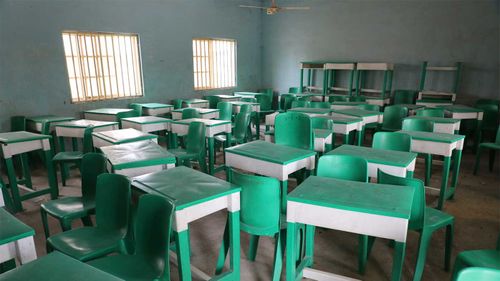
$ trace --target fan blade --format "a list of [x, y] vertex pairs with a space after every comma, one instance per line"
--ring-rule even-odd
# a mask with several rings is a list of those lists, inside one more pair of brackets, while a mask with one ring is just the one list
[[280, 7], [280, 9], [287, 10], [308, 10], [311, 8], [309, 7]]
[[251, 6], [243, 5], [239, 5], [239, 7], [246, 8], [262, 9], [267, 9], [267, 7]]

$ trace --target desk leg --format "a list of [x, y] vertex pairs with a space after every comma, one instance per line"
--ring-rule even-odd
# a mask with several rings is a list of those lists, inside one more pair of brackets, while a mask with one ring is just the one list
[[[68, 165], [64, 163], [60, 163], [61, 181], [63, 186], [66, 186], [66, 179], [68, 178], [69, 174], [69, 170]], [[65, 141], [63, 137], [59, 137], [59, 144], [60, 148], [59, 148], [61, 152], [65, 152]]]
[[208, 145], [209, 155], [208, 159], [209, 163], [209, 167], [208, 171], [210, 175], [213, 175], [214, 173], [214, 163], [215, 159], [214, 155], [215, 151], [214, 144], [214, 137], [208, 137]]
[[47, 170], [47, 174], [48, 178], [51, 197], [51, 199], [57, 199], [59, 195], [59, 192], [57, 183], [57, 179], [52, 160], [52, 152], [49, 150], [45, 150], [44, 153], [46, 161]]
[[297, 227], [296, 223], [287, 222], [287, 228], [286, 251], [286, 281], [295, 281], [297, 276], [296, 259], [297, 254], [296, 251]]
[[176, 251], [178, 264], [178, 268], [180, 280], [186, 281], [187, 280], [192, 280], [190, 262], [190, 251], [189, 246], [188, 229], [183, 231], [179, 232], [174, 231], [174, 234], [176, 246]]
[[285, 181], [281, 181], [281, 212], [285, 214], [286, 214], [287, 195], [288, 189], [288, 180], [283, 180]]
[[482, 138], [482, 120], [477, 120], [476, 132], [475, 137], [476, 137], [474, 147], [474, 152], [476, 152], [478, 148]]
[[230, 229], [229, 234], [229, 241], [230, 269], [232, 277], [229, 279], [235, 281], [240, 280], [240, 214], [239, 210], [234, 212], [229, 212], [229, 225]]
[[459, 172], [459, 169], [461, 161], [462, 154], [462, 150], [455, 150], [454, 153], [453, 158], [454, 156], [453, 167], [453, 173], [452, 177], [451, 188], [452, 188], [449, 196], [447, 197], [452, 198], [453, 198], [455, 189], [457, 185]]
[[22, 211], [22, 205], [19, 191], [18, 189], [16, 175], [15, 170], [13, 164], [12, 158], [6, 158], [5, 161], [7, 172], [9, 183], [9, 187], [11, 191], [13, 206], [13, 211], [15, 212]]
[[451, 157], [449, 156], [445, 156], [444, 159], [443, 166], [443, 170], [442, 181], [441, 186], [439, 199], [437, 209], [442, 210], [446, 197], [448, 181], [449, 174], [450, 168]]
[[314, 251], [314, 242], [315, 230], [315, 226], [310, 225], [306, 225], [305, 228], [305, 258], [307, 259], [307, 263], [306, 266], [311, 267], [312, 267], [313, 263]]
[[19, 259], [21, 264], [25, 264], [36, 259], [37, 257], [33, 236], [29, 236], [19, 240], [15, 241], [17, 256]]
[[28, 154], [26, 153], [22, 153], [20, 156], [21, 160], [21, 164], [23, 172], [23, 177], [24, 183], [27, 187], [31, 189], [33, 188], [32, 184], [31, 175], [28, 158]]
[[392, 276], [391, 280], [393, 281], [397, 281], [401, 280], [402, 270], [404, 262], [406, 243], [402, 242], [395, 242], [394, 256], [393, 261]]
[[414, 172], [415, 171], [408, 171], [407, 169], [406, 174], [406, 178], [413, 178]]
[[256, 139], [259, 140], [260, 138], [260, 113], [258, 112], [256, 112], [255, 117], [256, 121], [255, 119], [256, 133]]
[[175, 133], [171, 132], [171, 146], [169, 146], [173, 149], [179, 148], [178, 147], [178, 140], [177, 133]]
[[[347, 133], [343, 135], [343, 144], [349, 144], [349, 133], [351, 132], [347, 132]], [[358, 132], [358, 139], [359, 137], [359, 130]]]
[[363, 126], [361, 130], [362, 131], [358, 131], [357, 140], [357, 144], [358, 146], [362, 146], [364, 140], [365, 134], [365, 126]]

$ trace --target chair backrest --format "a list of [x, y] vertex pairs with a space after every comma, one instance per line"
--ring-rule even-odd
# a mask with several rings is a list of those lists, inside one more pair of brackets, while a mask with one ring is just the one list
[[92, 201], [95, 199], [97, 179], [99, 175], [107, 172], [107, 162], [106, 158], [103, 154], [99, 153], [87, 153], [82, 157], [80, 168], [82, 193], [83, 201]]
[[134, 230], [135, 244], [135, 254], [146, 260], [149, 265], [153, 266], [153, 270], [157, 273], [157, 276], [168, 276], [169, 272], [169, 256], [168, 252], [173, 216], [175, 208], [174, 202], [162, 196], [150, 194], [140, 196], [139, 200]]
[[134, 109], [135, 110], [130, 111], [122, 112], [117, 113], [116, 116], [116, 121], [120, 123], [119, 124], [120, 128], [122, 128], [122, 122], [121, 122], [123, 118], [136, 117], [140, 116], [139, 113], [139, 112]]
[[253, 112], [253, 108], [252, 105], [248, 104], [244, 104], [240, 106], [240, 112], [249, 113], [249, 114]]
[[105, 173], [98, 176], [96, 186], [96, 214], [95, 218], [97, 227], [112, 230], [117, 230], [125, 234], [127, 230], [129, 215], [131, 194], [130, 181], [126, 176], [117, 174], [109, 174]]
[[270, 96], [266, 94], [267, 95], [257, 95], [255, 96], [256, 100], [260, 105], [260, 110], [263, 111], [268, 111], [272, 110], [272, 95]]
[[402, 106], [395, 105], [393, 106], [389, 106], [385, 107], [383, 115], [383, 119], [382, 128], [384, 130], [389, 130], [393, 131], [400, 130], [402, 127], [402, 123], [404, 118], [407, 117], [408, 113], [408, 109], [407, 108]]
[[231, 120], [232, 118], [232, 110], [233, 106], [231, 103], [227, 102], [219, 102], [217, 105], [217, 109], [219, 109], [219, 120]]
[[143, 114], [143, 109], [142, 105], [135, 103], [133, 103], [129, 105], [129, 107], [135, 110], [137, 115], [138, 116], [142, 116]]
[[433, 132], [434, 127], [434, 123], [432, 121], [419, 119], [404, 119], [402, 129], [408, 131], [416, 131], [429, 132]]
[[291, 105], [293, 101], [297, 99], [294, 95], [284, 94], [280, 96], [280, 109], [285, 110], [287, 110], [291, 108]]
[[418, 94], [418, 91], [412, 90], [394, 90], [393, 95], [393, 104], [415, 104], [416, 98]]
[[288, 91], [288, 93], [297, 94], [297, 93], [301, 93], [300, 88], [301, 87], [290, 87]]
[[312, 117], [311, 120], [311, 124], [313, 129], [326, 129], [333, 130], [333, 120], [325, 118], [317, 117]]
[[358, 105], [356, 106], [360, 109], [364, 109], [364, 110], [380, 112], [380, 108], [382, 108], [378, 105], [370, 104], [360, 104], [362, 105]]
[[217, 96], [206, 96], [203, 98], [209, 102], [209, 108], [213, 109], [217, 108], [219, 101], [220, 103], [220, 98]]
[[426, 203], [425, 200], [425, 192], [424, 183], [419, 179], [399, 177], [388, 174], [378, 170], [377, 177], [378, 183], [383, 184], [406, 186], [410, 187], [414, 189], [414, 193], [410, 218], [409, 223], [409, 229], [421, 229], [424, 223]]
[[302, 107], [310, 107], [311, 102], [306, 100], [293, 100], [291, 104], [291, 108]]
[[26, 131], [26, 117], [24, 116], [12, 116], [10, 122], [11, 120], [11, 126], [10, 131], [14, 132], [15, 131]]
[[348, 99], [352, 102], [364, 102], [366, 101], [366, 97], [364, 96], [352, 96]]
[[242, 97], [240, 100], [243, 102], [249, 102], [256, 103], [257, 101], [257, 99], [253, 97]]
[[205, 124], [201, 122], [190, 122], [188, 130], [188, 134], [186, 142], [186, 151], [189, 153], [204, 153], [205, 151]]
[[384, 132], [376, 132], [373, 137], [372, 148], [378, 149], [382, 149], [400, 151], [409, 152], [411, 149], [411, 136], [407, 134], [402, 133]]
[[313, 108], [317, 108], [330, 109], [331, 105], [329, 102], [311, 102], [309, 106], [309, 107]]
[[444, 117], [444, 109], [442, 108], [426, 108], [424, 109], [416, 110], [416, 116], [429, 117]]
[[482, 267], [468, 267], [459, 272], [456, 281], [495, 281], [500, 280], [500, 270], [498, 269]]
[[280, 228], [279, 222], [280, 214], [280, 184], [278, 180], [274, 178], [244, 174], [231, 170], [231, 182], [240, 187], [241, 187], [240, 204], [241, 209], [240, 214], [241, 229], [246, 232], [256, 235], [272, 235], [278, 232]]
[[200, 114], [196, 108], [187, 108], [182, 110], [182, 119], [199, 118], [200, 118]]
[[496, 107], [500, 107], [500, 100], [490, 99], [478, 99], [475, 104], [477, 105], [482, 104], [492, 104], [498, 106]]
[[476, 104], [475, 108], [482, 109], [483, 111], [482, 128], [493, 129], [494, 129], [498, 126], [499, 122], [499, 106], [494, 104]]
[[355, 181], [364, 182], [368, 182], [368, 164], [366, 160], [362, 158], [349, 155], [340, 155], [333, 154], [329, 155], [325, 155], [319, 158], [317, 172], [317, 176], [327, 177]]
[[312, 129], [311, 122], [311, 118], [307, 115], [302, 113], [296, 112], [279, 113], [275, 119], [275, 143], [288, 146], [304, 149], [312, 150], [314, 146]]
[[93, 143], [92, 133], [94, 129], [93, 127], [88, 127], [84, 129], [83, 144], [83, 153], [87, 153], [94, 152], [94, 148]]
[[233, 137], [238, 140], [242, 140], [246, 138], [247, 137], [248, 127], [250, 124], [250, 113], [246, 112], [241, 112], [236, 115], [235, 120], [235, 125], [233, 129]]
[[500, 145], [500, 126], [498, 126], [497, 132], [496, 134], [495, 143]]
[[183, 100], [181, 99], [173, 99], [172, 102], [173, 107], [174, 105], [174, 109], [178, 109], [182, 108], [183, 102]]
[[345, 102], [349, 100], [349, 97], [347, 96], [329, 96], [328, 101], [328, 102], [332, 103], [330, 102], [335, 102], [339, 101], [341, 102]]

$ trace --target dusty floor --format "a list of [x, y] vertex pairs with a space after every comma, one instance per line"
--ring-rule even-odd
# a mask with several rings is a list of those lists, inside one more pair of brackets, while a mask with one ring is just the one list
[[[460, 173], [460, 178], [455, 198], [445, 203], [445, 211], [456, 217], [452, 261], [453, 262], [458, 252], [469, 249], [494, 248], [500, 229], [500, 166], [497, 160], [494, 171], [490, 173], [487, 167], [487, 154], [483, 155], [479, 176], [472, 176], [474, 156], [470, 150], [464, 153]], [[316, 236], [315, 268], [364, 280], [389, 280], [392, 266], [392, 250], [385, 240], [377, 239], [365, 274], [360, 276], [357, 272], [357, 235], [343, 232], [319, 229]], [[225, 221], [225, 212], [219, 212], [196, 222], [191, 225], [192, 263], [205, 272], [212, 274], [214, 269]], [[241, 280], [271, 280], [274, 242], [270, 237], [261, 239], [256, 261], [250, 263], [245, 256], [248, 246], [248, 235], [241, 233]], [[443, 270], [444, 250], [444, 231], [440, 230], [433, 235], [422, 280], [449, 280], [451, 275]], [[24, 202], [25, 211], [15, 215], [36, 230], [35, 240], [38, 256], [45, 255], [45, 239], [40, 220], [39, 206], [41, 202], [48, 199], [43, 197]], [[412, 280], [418, 240], [418, 233], [410, 232], [408, 236], [405, 262], [403, 272], [403, 280]], [[79, 194], [79, 179], [76, 171], [72, 171], [72, 178], [67, 187], [60, 187], [61, 195], [65, 196]], [[441, 165], [434, 165], [433, 169], [432, 186], [440, 186], [441, 174]], [[37, 169], [34, 173], [34, 183], [45, 185], [43, 169]], [[415, 177], [423, 178], [423, 161], [418, 161]], [[49, 220], [52, 233], [60, 232], [60, 228], [56, 220]], [[177, 267], [171, 265], [172, 280], [178, 280]], [[428, 205], [435, 206], [436, 196], [428, 195]], [[74, 227], [81, 226], [80, 221], [75, 221]], [[292, 179], [290, 189], [296, 185]], [[217, 177], [224, 177], [224, 173], [219, 173]], [[217, 162], [223, 161], [220, 154]]]

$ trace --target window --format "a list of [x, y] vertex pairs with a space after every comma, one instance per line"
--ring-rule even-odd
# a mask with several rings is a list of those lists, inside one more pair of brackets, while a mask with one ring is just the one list
[[193, 59], [194, 81], [194, 86], [195, 90], [200, 90], [235, 87], [236, 85], [236, 41], [229, 39], [210, 39], [201, 38], [197, 39], [193, 39]]
[[71, 93], [71, 101], [75, 103], [82, 102], [123, 98], [138, 97], [143, 95], [143, 86], [140, 51], [138, 34], [95, 33], [97, 32], [64, 32], [62, 33]]

